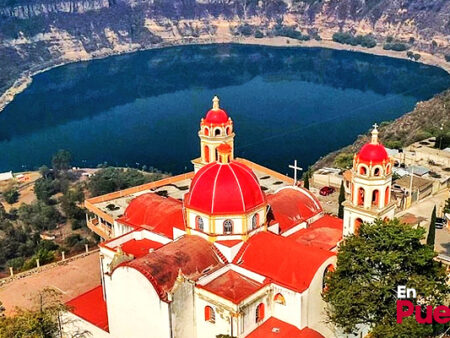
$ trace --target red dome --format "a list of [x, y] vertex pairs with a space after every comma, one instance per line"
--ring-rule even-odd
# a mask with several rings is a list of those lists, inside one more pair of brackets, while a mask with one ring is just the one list
[[228, 120], [228, 116], [226, 112], [222, 109], [212, 109], [207, 112], [204, 122], [205, 121], [206, 123], [219, 124], [226, 123]]
[[380, 143], [376, 144], [370, 143], [366, 143], [361, 149], [358, 154], [358, 159], [362, 161], [368, 162], [372, 161], [373, 163], [378, 162], [389, 161], [389, 157], [387, 152], [383, 145]]
[[185, 199], [185, 205], [189, 208], [210, 214], [240, 214], [245, 213], [265, 203], [266, 199], [257, 179], [252, 170], [243, 164], [233, 160], [232, 162], [223, 164], [215, 162], [209, 164], [200, 169], [194, 177], [191, 184], [191, 188]]

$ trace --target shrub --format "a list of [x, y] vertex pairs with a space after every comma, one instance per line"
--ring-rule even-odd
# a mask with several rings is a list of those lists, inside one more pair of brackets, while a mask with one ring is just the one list
[[332, 37], [333, 41], [344, 44], [348, 44], [353, 46], [360, 45], [367, 48], [372, 48], [376, 46], [376, 41], [373, 35], [371, 34], [354, 36], [354, 35], [348, 32], [336, 32], [338, 33], [334, 33]]
[[421, 55], [417, 53], [416, 52], [413, 56], [414, 60], [417, 61], [421, 58]]
[[334, 165], [339, 168], [346, 169], [351, 167], [353, 163], [353, 154], [349, 153], [341, 153], [337, 155], [334, 161]]
[[446, 54], [448, 55], [445, 55], [445, 60], [448, 62], [450, 62], [450, 54]]
[[3, 195], [6, 202], [10, 204], [13, 204], [17, 202], [19, 198], [19, 193], [17, 189], [18, 188], [12, 187], [4, 192]]
[[393, 42], [391, 43], [385, 43], [383, 47], [384, 50], [403, 51], [405, 51], [410, 48], [408, 45], [400, 42]]
[[256, 39], [257, 38], [263, 38], [264, 36], [264, 35], [260, 30], [256, 30], [254, 35]]

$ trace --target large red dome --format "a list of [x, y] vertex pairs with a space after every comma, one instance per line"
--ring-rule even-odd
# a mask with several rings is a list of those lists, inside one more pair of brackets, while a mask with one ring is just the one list
[[210, 214], [240, 214], [245, 213], [260, 206], [266, 202], [266, 197], [262, 190], [256, 177], [250, 168], [241, 163], [236, 161], [224, 164], [215, 162], [209, 164], [200, 169], [193, 178], [190, 191], [186, 196], [185, 201], [185, 207]]
[[207, 112], [204, 122], [215, 124], [219, 124], [226, 123], [228, 120], [228, 116], [226, 112], [222, 109], [212, 109]]
[[371, 143], [366, 143], [361, 149], [358, 154], [358, 159], [361, 161], [368, 162], [372, 161], [373, 163], [378, 162], [389, 161], [389, 156], [384, 146], [380, 143], [375, 144]]

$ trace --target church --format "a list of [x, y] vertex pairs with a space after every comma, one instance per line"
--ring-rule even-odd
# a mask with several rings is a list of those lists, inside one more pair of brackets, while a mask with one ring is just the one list
[[367, 143], [354, 158], [353, 164], [350, 196], [344, 205], [344, 220], [325, 214], [319, 201], [310, 191], [299, 186], [295, 180], [245, 159], [234, 158], [234, 121], [219, 105], [219, 99], [214, 97], [213, 106], [201, 120], [198, 135], [200, 139], [200, 157], [193, 160], [194, 171], [86, 200], [88, 226], [101, 237], [99, 286], [69, 301], [63, 329], [69, 335], [88, 332], [94, 337], [214, 338], [219, 337], [265, 338], [335, 337], [339, 334], [326, 320], [326, 305], [322, 299], [327, 272], [335, 268], [337, 248], [345, 236], [357, 233], [360, 223], [378, 218], [393, 218], [394, 206], [390, 200], [391, 170], [392, 162], [382, 144], [378, 143], [378, 130], [374, 128], [371, 142]]

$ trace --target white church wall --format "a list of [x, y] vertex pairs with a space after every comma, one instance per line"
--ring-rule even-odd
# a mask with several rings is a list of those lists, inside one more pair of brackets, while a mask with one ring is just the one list
[[[272, 316], [297, 327], [300, 329], [307, 325], [302, 325], [302, 297], [300, 293], [285, 288], [278, 285], [274, 284], [271, 302], [272, 310]], [[285, 300], [285, 304], [276, 303], [274, 297], [279, 293], [283, 296]]]
[[172, 301], [169, 306], [172, 319], [172, 333], [174, 338], [181, 338], [190, 337], [194, 338], [196, 335], [195, 316], [194, 305], [194, 284], [183, 279], [182, 281], [178, 282], [172, 295]]
[[[242, 308], [244, 314], [243, 315], [242, 324], [243, 322], [243, 332], [241, 332], [242, 336], [244, 337], [259, 326], [265, 322], [268, 318], [272, 316], [272, 313], [270, 305], [269, 298], [266, 293], [254, 300], [246, 306]], [[256, 323], [256, 311], [257, 307], [260, 303], [264, 303], [265, 311], [264, 319]]]
[[[215, 302], [209, 301], [202, 296], [202, 294], [196, 293], [195, 300], [195, 313], [197, 333], [197, 338], [214, 338], [220, 334], [231, 334], [231, 330], [230, 313], [222, 308], [216, 305]], [[215, 323], [210, 322], [205, 320], [205, 306], [209, 306], [213, 308], [215, 315]]]
[[148, 337], [150, 333], [153, 337], [164, 338], [170, 338], [170, 331], [169, 308], [167, 303], [161, 301], [153, 286], [148, 279], [136, 270], [128, 267], [120, 267], [115, 270], [110, 278], [105, 278], [107, 307], [109, 321], [109, 325], [111, 336], [116, 338], [129, 337], [131, 331], [133, 334], [133, 338]]
[[229, 216], [225, 217], [216, 217], [213, 221], [215, 224], [215, 233], [220, 234], [224, 234], [224, 229], [223, 224], [225, 220], [230, 219], [233, 221], [233, 233], [239, 233], [239, 234], [243, 233], [243, 218], [240, 216]]
[[322, 297], [322, 293], [323, 279], [325, 270], [330, 264], [335, 265], [336, 263], [336, 256], [332, 256], [324, 262], [321, 266], [317, 271], [314, 277], [311, 282], [306, 294], [307, 298], [307, 326], [317, 331], [327, 338], [335, 337], [331, 326], [325, 322], [327, 318], [325, 311], [326, 304]]

